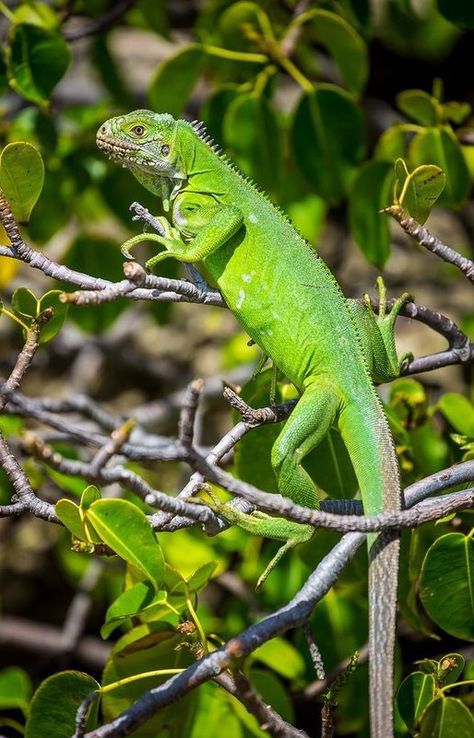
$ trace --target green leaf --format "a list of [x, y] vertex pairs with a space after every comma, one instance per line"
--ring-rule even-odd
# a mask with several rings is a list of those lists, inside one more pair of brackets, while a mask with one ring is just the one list
[[280, 176], [282, 147], [278, 125], [274, 111], [265, 97], [252, 94], [240, 94], [234, 98], [227, 108], [223, 124], [223, 131], [224, 141], [231, 156], [246, 174], [267, 190], [275, 192], [278, 188]]
[[437, 539], [427, 552], [422, 567], [420, 579], [420, 598], [427, 613], [436, 624], [451, 635], [468, 640], [474, 641], [474, 579], [472, 573], [474, 569], [474, 541], [461, 533], [450, 533]]
[[397, 183], [398, 202], [416, 221], [422, 224], [426, 221], [432, 208], [440, 196], [446, 184], [446, 175], [440, 168], [434, 165], [421, 165], [409, 173], [405, 163], [401, 158], [395, 162], [395, 168]]
[[88, 485], [84, 490], [81, 496], [80, 504], [81, 510], [88, 510], [93, 503], [97, 500], [101, 499], [101, 494], [99, 490], [93, 485]]
[[349, 191], [353, 182], [358, 165], [365, 151], [365, 127], [361, 112], [353, 100], [350, 94], [333, 85], [319, 84], [312, 92], [304, 94], [297, 108], [294, 118], [292, 132], [292, 143], [296, 163], [316, 192], [334, 204], [338, 203]]
[[223, 126], [225, 115], [230, 105], [236, 97], [238, 93], [238, 86], [234, 84], [229, 84], [219, 88], [205, 100], [200, 110], [200, 117], [205, 123], [210, 136], [218, 143], [222, 143], [224, 139]]
[[213, 561], [210, 561], [197, 569], [187, 581], [190, 592], [197, 592], [204, 588], [208, 583], [217, 566], [217, 562]]
[[419, 738], [471, 738], [474, 734], [474, 719], [468, 708], [459, 700], [454, 698], [449, 697], [447, 698], [438, 698], [428, 706], [422, 718], [418, 734]]
[[166, 601], [166, 592], [160, 590], [157, 594], [152, 582], [145, 580], [138, 583], [121, 593], [108, 608], [106, 615], [105, 622], [100, 631], [102, 639], [106, 639], [120, 625], [125, 621], [149, 608]]
[[32, 687], [30, 679], [27, 673], [22, 669], [15, 667], [9, 667], [0, 671], [0, 709], [20, 709], [26, 716], [32, 692]]
[[[281, 429], [281, 423], [264, 425], [253, 429], [243, 437], [235, 449], [234, 461], [236, 474], [242, 480], [250, 483], [267, 492], [275, 492], [277, 488], [277, 481], [271, 465], [271, 449]], [[254, 408], [267, 406], [270, 401], [269, 397], [271, 370], [262, 372], [257, 376], [248, 381], [243, 387], [240, 394], [242, 399]], [[277, 384], [276, 402], [280, 402], [282, 398]]]
[[10, 38], [10, 46], [8, 58], [8, 73], [10, 86], [24, 98], [40, 105], [47, 105], [51, 92], [67, 70], [71, 59], [71, 53], [67, 44], [59, 34], [34, 25], [26, 24], [20, 24], [13, 27]]
[[38, 314], [38, 300], [32, 291], [28, 288], [20, 287], [15, 290], [12, 297], [12, 307], [15, 314], [23, 318], [25, 317], [34, 320]]
[[390, 240], [388, 219], [380, 214], [380, 210], [390, 204], [394, 176], [392, 166], [386, 161], [370, 161], [363, 165], [357, 174], [351, 192], [349, 202], [349, 216], [352, 235], [357, 244], [368, 260], [380, 269], [382, 269], [390, 254]]
[[270, 672], [259, 669], [251, 669], [249, 677], [251, 682], [257, 691], [262, 697], [266, 703], [271, 705], [283, 718], [291, 723], [294, 723], [295, 717], [293, 704], [288, 690], [276, 676]]
[[163, 620], [157, 622], [147, 622], [134, 627], [129, 631], [124, 634], [112, 645], [111, 656], [115, 657], [120, 654], [124, 656], [130, 654], [149, 648], [167, 640], [173, 632], [173, 626], [167, 622]]
[[339, 69], [344, 83], [350, 91], [359, 94], [363, 91], [367, 81], [369, 71], [368, 56], [366, 44], [362, 37], [355, 30], [341, 15], [325, 10], [317, 9], [312, 14], [311, 29], [319, 43], [326, 47]]
[[153, 584], [157, 592], [162, 584], [164, 573], [164, 562], [161, 548], [152, 531], [145, 515], [137, 506], [126, 500], [116, 499], [101, 499], [93, 503], [87, 512], [87, 516], [104, 542], [122, 558], [143, 573]]
[[468, 117], [471, 112], [472, 108], [470, 104], [465, 102], [449, 101], [441, 104], [444, 120], [450, 120], [457, 125], [459, 125]]
[[456, 431], [469, 437], [474, 437], [474, 406], [468, 399], [458, 393], [448, 392], [443, 395], [440, 399], [437, 406]]
[[435, 680], [432, 675], [416, 671], [409, 675], [402, 683], [399, 688], [397, 695], [397, 703], [400, 714], [409, 729], [413, 732], [426, 706], [434, 699], [435, 691]]
[[54, 312], [53, 316], [41, 330], [39, 340], [41, 344], [45, 343], [53, 339], [59, 332], [62, 328], [68, 312], [68, 305], [61, 302], [59, 298], [61, 290], [51, 290], [43, 295], [38, 302], [38, 315], [48, 308], [52, 308]]
[[[231, 708], [236, 707], [237, 700], [212, 683], [208, 683], [199, 687], [199, 701], [188, 733], [183, 737], [181, 733], [179, 738], [203, 738], [203, 736], [226, 736], [226, 738], [247, 738], [242, 725], [237, 714], [238, 706], [235, 711]], [[260, 731], [259, 735], [263, 736], [268, 735]]]
[[[88, 694], [99, 689], [100, 685], [89, 675], [75, 671], [64, 671], [56, 674], [44, 680], [35, 693], [32, 700], [28, 719], [26, 725], [25, 738], [68, 738], [75, 733], [75, 720], [77, 710]], [[90, 712], [86, 730], [95, 729], [97, 722], [97, 700]]]
[[9, 143], [3, 150], [0, 157], [0, 186], [9, 202], [16, 220], [23, 225], [28, 225], [31, 212], [41, 193], [44, 181], [44, 166], [42, 157], [36, 148], [28, 143]]
[[332, 427], [318, 446], [309, 453], [303, 464], [305, 468], [316, 483], [328, 496], [346, 499], [352, 498], [358, 489], [358, 485], [349, 455], [338, 430]]
[[219, 15], [218, 24], [218, 29], [223, 41], [222, 45], [227, 49], [249, 52], [255, 51], [254, 44], [248, 34], [258, 35], [269, 40], [273, 40], [273, 34], [270, 21], [264, 10], [258, 3], [247, 0], [232, 3]]
[[[142, 643], [140, 650], [125, 650], [121, 648], [110, 657], [105, 667], [103, 677], [103, 686], [131, 676], [162, 669], [185, 668], [195, 660], [187, 648], [179, 648], [184, 639], [170, 628], [156, 632], [159, 638], [158, 642]], [[172, 704], [163, 708], [143, 725], [133, 731], [133, 738], [157, 738], [163, 736], [186, 738], [193, 723], [193, 708], [197, 699], [197, 690], [193, 690], [190, 694], [181, 699], [177, 705]], [[171, 677], [169, 675], [145, 677], [128, 683], [109, 692], [103, 694], [101, 702], [104, 722], [108, 722], [124, 711], [148, 690], [155, 688]], [[130, 639], [130, 634], [126, 634], [117, 645]]]
[[439, 678], [443, 685], [452, 684], [457, 681], [463, 671], [465, 664], [465, 660], [461, 653], [451, 653], [445, 655], [439, 662], [438, 678]]
[[276, 637], [260, 646], [254, 651], [253, 656], [260, 661], [287, 679], [294, 680], [304, 675], [305, 665], [303, 658], [298, 650], [287, 641], [280, 637]]
[[85, 540], [84, 527], [81, 516], [79, 506], [67, 498], [62, 498], [56, 502], [55, 511], [58, 517], [63, 524], [74, 536], [80, 540]]
[[189, 44], [170, 57], [161, 62], [156, 69], [151, 81], [148, 91], [148, 96], [151, 107], [157, 112], [166, 112], [176, 117], [182, 112], [186, 104], [203, 66], [205, 57], [200, 44]]
[[444, 171], [446, 178], [446, 186], [440, 198], [440, 204], [450, 207], [459, 207], [469, 195], [470, 185], [469, 171], [459, 143], [449, 127], [442, 128], [428, 128], [414, 137], [410, 145], [409, 152], [410, 164], [412, 168], [428, 163], [437, 166]]
[[396, 98], [396, 102], [399, 109], [414, 121], [424, 126], [436, 126], [441, 112], [438, 101], [433, 97], [424, 91], [416, 90], [406, 90], [398, 94]]
[[376, 144], [374, 152], [374, 157], [376, 160], [389, 162], [393, 164], [397, 159], [403, 157], [405, 153], [407, 134], [402, 125], [396, 124], [385, 130], [381, 135]]
[[463, 26], [469, 28], [474, 28], [474, 5], [468, 0], [437, 0], [437, 5], [440, 12], [443, 16], [453, 24]]
[[55, 29], [60, 25], [60, 20], [57, 13], [49, 6], [44, 3], [30, 0], [28, 3], [21, 3], [18, 8], [14, 11], [14, 24], [24, 23], [28, 23], [46, 28]]
[[[72, 269], [95, 276], [117, 281], [123, 278], [123, 259], [117, 244], [109, 239], [80, 235], [73, 241], [63, 260], [64, 264]], [[82, 330], [92, 333], [102, 333], [109, 328], [118, 317], [127, 307], [127, 302], [123, 300], [117, 300], [113, 302], [83, 307], [70, 307], [69, 316]], [[61, 287], [67, 291], [71, 291], [71, 284], [61, 283]]]

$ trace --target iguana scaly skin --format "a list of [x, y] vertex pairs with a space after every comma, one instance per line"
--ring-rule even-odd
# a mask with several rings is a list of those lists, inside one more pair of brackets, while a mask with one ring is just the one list
[[[166, 248], [147, 262], [148, 269], [169, 256], [185, 262], [203, 262], [222, 292], [226, 302], [247, 333], [302, 395], [274, 445], [271, 455], [280, 493], [301, 505], [317, 509], [319, 497], [316, 486], [301, 464], [305, 455], [319, 444], [333, 424], [338, 427], [348, 451], [359, 483], [365, 515], [401, 509], [399, 471], [390, 430], [373, 382], [392, 379], [400, 373], [393, 340], [393, 327], [396, 316], [407, 296], [403, 296], [386, 317], [381, 283], [382, 308], [378, 316], [373, 315], [368, 302], [363, 306], [345, 299], [334, 276], [322, 260], [297, 232], [288, 219], [214, 147], [200, 125], [173, 119], [170, 115], [141, 110], [106, 121], [97, 132], [97, 144], [114, 160], [129, 168], [141, 184], [160, 198], [167, 216], [159, 218], [164, 235], [150, 234], [138, 236], [124, 244], [124, 254], [136, 241], [155, 240]], [[395, 533], [369, 537], [371, 728], [373, 738], [392, 737], [392, 681], [399, 541]], [[217, 504], [219, 513], [250, 532], [286, 542], [275, 557], [314, 534], [313, 528], [259, 513], [247, 515]]]

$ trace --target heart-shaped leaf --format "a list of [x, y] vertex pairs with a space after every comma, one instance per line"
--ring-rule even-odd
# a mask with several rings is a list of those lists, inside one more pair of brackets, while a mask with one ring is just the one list
[[12, 211], [17, 221], [21, 224], [28, 225], [31, 212], [41, 193], [44, 181], [44, 165], [42, 157], [36, 148], [29, 143], [23, 142], [15, 142], [7, 145], [3, 150], [0, 157], [0, 188], [4, 193], [12, 207]]

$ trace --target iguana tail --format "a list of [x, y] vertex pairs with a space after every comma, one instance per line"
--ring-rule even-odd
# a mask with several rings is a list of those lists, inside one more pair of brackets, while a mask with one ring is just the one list
[[[378, 535], [374, 534], [368, 535], [369, 558], [369, 657], [371, 738], [393, 738], [393, 677], [399, 549], [399, 535], [395, 532], [390, 531]], [[402, 500], [398, 464], [388, 423], [375, 391], [371, 387], [364, 402], [360, 396], [348, 402], [340, 414], [339, 427], [353, 464], [360, 488], [365, 514], [372, 515], [385, 511], [400, 510]]]

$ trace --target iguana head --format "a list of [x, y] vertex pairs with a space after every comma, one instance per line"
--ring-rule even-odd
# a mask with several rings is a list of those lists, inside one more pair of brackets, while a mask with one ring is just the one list
[[144, 175], [161, 176], [171, 179], [183, 179], [183, 175], [180, 169], [179, 152], [176, 142], [177, 121], [170, 114], [158, 114], [148, 110], [137, 110], [126, 115], [115, 117], [108, 120], [97, 130], [97, 144], [110, 158], [128, 168], [141, 180]]

